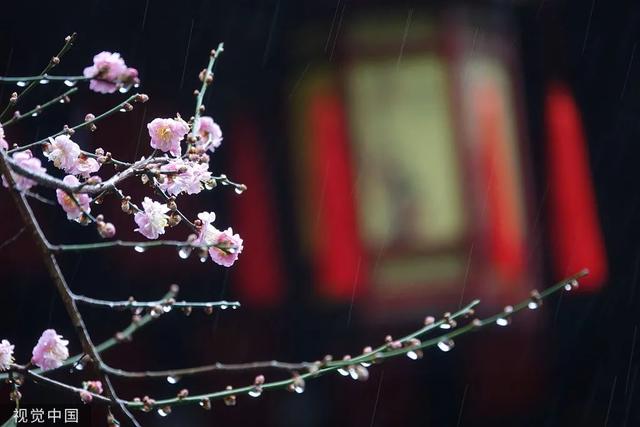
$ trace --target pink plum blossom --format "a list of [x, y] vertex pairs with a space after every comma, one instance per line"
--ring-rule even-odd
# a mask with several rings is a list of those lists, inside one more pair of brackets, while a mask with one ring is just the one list
[[[15, 153], [12, 157], [15, 162], [25, 169], [33, 172], [42, 174], [46, 172], [46, 169], [41, 166], [41, 161], [33, 156], [30, 150], [26, 150]], [[24, 176], [12, 172], [11, 174], [16, 184], [16, 189], [20, 191], [25, 191], [36, 185], [36, 182]], [[10, 186], [3, 175], [2, 179], [3, 185], [7, 188]]]
[[14, 361], [13, 355], [14, 347], [8, 340], [4, 339], [0, 343], [0, 371], [5, 371], [11, 368], [9, 367]]
[[54, 329], [48, 329], [44, 331], [37, 344], [34, 348], [32, 354], [32, 363], [34, 364], [43, 370], [48, 370], [60, 367], [65, 360], [70, 356], [67, 347], [68, 341], [63, 339], [62, 335], [58, 335]]
[[134, 217], [134, 220], [138, 226], [134, 231], [137, 231], [149, 239], [157, 239], [159, 235], [165, 233], [165, 228], [168, 224], [169, 217], [165, 214], [171, 210], [164, 204], [154, 201], [147, 197], [145, 197], [142, 203], [143, 210], [136, 213]]
[[222, 132], [219, 125], [209, 116], [204, 116], [200, 118], [198, 131], [201, 137], [196, 146], [199, 148], [207, 149], [212, 152], [221, 145], [222, 139]]
[[[82, 216], [83, 212], [89, 213], [91, 209], [90, 208], [91, 197], [83, 193], [74, 194], [75, 201], [64, 191], [60, 189], [56, 189], [57, 200], [67, 214], [67, 218], [70, 220], [79, 220]], [[76, 177], [72, 175], [67, 175], [63, 180], [64, 183], [69, 186], [78, 186], [80, 183]]]
[[177, 172], [174, 174], [167, 174], [164, 181], [160, 183], [160, 188], [169, 194], [175, 196], [181, 193], [196, 194], [200, 192], [203, 188], [203, 183], [209, 181], [212, 177], [207, 164], [187, 161], [180, 159], [174, 159], [165, 165], [161, 166], [161, 171], [166, 172]]
[[243, 249], [243, 241], [238, 234], [233, 234], [233, 230], [230, 226], [227, 230], [217, 233], [212, 243], [215, 246], [209, 247], [209, 253], [213, 261], [222, 266], [231, 267], [238, 258]]
[[211, 212], [202, 212], [197, 215], [202, 222], [202, 224], [199, 235], [194, 243], [198, 245], [205, 245], [210, 246], [209, 250], [209, 254], [212, 260], [220, 265], [228, 267], [232, 266], [243, 249], [243, 241], [238, 234], [234, 234], [231, 227], [224, 231], [220, 231], [211, 224], [215, 219], [215, 214]]
[[104, 51], [94, 56], [93, 61], [93, 65], [84, 69], [83, 76], [90, 78], [90, 89], [99, 93], [114, 93], [118, 88], [120, 76], [127, 73], [127, 67], [124, 62], [119, 53], [113, 53]]
[[1, 124], [0, 126], [0, 148], [6, 150], [10, 149], [9, 148], [8, 142], [5, 139], [5, 133], [3, 128]]
[[69, 173], [73, 170], [78, 160], [78, 157], [81, 153], [79, 145], [71, 140], [68, 135], [60, 135], [54, 138], [49, 138], [50, 143], [45, 149], [44, 154], [47, 159], [53, 162], [55, 167], [62, 169]]
[[181, 150], [180, 141], [182, 140], [189, 130], [188, 124], [182, 119], [170, 119], [156, 118], [147, 125], [150, 137], [151, 137], [151, 147], [165, 152], [169, 152], [176, 157], [180, 156]]
[[85, 178], [89, 177], [91, 173], [95, 173], [99, 170], [101, 165], [98, 163], [96, 159], [82, 155], [80, 155], [71, 169], [67, 172], [74, 175], [79, 175]]
[[85, 390], [81, 390], [79, 393], [80, 398], [83, 403], [88, 404], [92, 402], [93, 398], [92, 394], [89, 392]]

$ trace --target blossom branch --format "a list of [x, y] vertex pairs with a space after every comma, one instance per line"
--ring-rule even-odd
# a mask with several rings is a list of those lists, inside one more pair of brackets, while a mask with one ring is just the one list
[[[135, 400], [126, 402], [128, 408], [149, 410], [149, 406], [162, 408], [180, 405], [199, 404], [216, 399], [234, 398], [238, 395], [248, 394], [256, 391], [271, 390], [288, 388], [300, 392], [304, 391], [304, 379], [312, 379], [336, 371], [341, 371], [343, 375], [350, 375], [355, 379], [366, 379], [368, 374], [360, 376], [358, 370], [382, 360], [408, 354], [422, 349], [438, 346], [446, 352], [453, 346], [445, 347], [441, 343], [449, 342], [452, 338], [457, 337], [495, 323], [502, 318], [513, 315], [527, 307], [533, 308], [532, 303], [537, 307], [544, 299], [563, 289], [571, 289], [577, 285], [577, 280], [589, 273], [586, 269], [557, 283], [541, 293], [533, 292], [532, 297], [483, 320], [476, 319], [464, 326], [421, 343], [417, 338], [428, 331], [446, 324], [450, 324], [452, 319], [474, 313], [473, 307], [479, 303], [478, 299], [450, 316], [445, 315], [439, 322], [430, 321], [428, 325], [404, 337], [400, 340], [388, 342], [374, 350], [367, 351], [355, 358], [346, 357], [339, 361], [324, 361], [316, 364], [307, 372], [294, 375], [289, 379], [234, 388], [230, 387], [221, 391], [190, 396], [180, 396], [173, 398], [143, 402]], [[133, 373], [137, 375], [142, 373]]]
[[199, 123], [202, 112], [204, 112], [204, 108], [203, 104], [204, 96], [208, 87], [213, 82], [213, 76], [212, 71], [218, 57], [224, 50], [224, 43], [221, 42], [216, 49], [211, 52], [209, 61], [206, 69], [201, 75], [202, 84], [201, 88], [197, 93], [195, 110], [193, 124], [190, 134], [195, 137], [198, 133], [200, 124]]
[[[57, 65], [62, 57], [71, 47], [75, 41], [76, 33], [73, 33], [65, 38], [65, 43], [59, 52], [51, 59], [47, 65], [40, 74], [42, 75], [46, 73]], [[17, 105], [20, 99], [24, 96], [37, 84], [38, 80], [33, 80], [21, 93], [16, 96], [12, 96], [12, 98], [9, 103], [5, 108], [0, 115], [0, 121], [4, 117], [11, 107]]]
[[37, 105], [36, 107], [29, 111], [24, 114], [18, 114], [18, 112], [9, 120], [1, 124], [3, 128], [6, 127], [23, 119], [29, 117], [34, 117], [50, 106], [51, 106], [60, 102], [65, 103], [68, 96], [72, 94], [78, 90], [78, 88], [71, 88], [60, 95], [48, 101], [41, 105]]
[[[131, 322], [132, 323], [124, 329], [116, 333], [114, 336], [95, 346], [97, 352], [102, 353], [124, 342], [130, 341], [136, 332], [157, 318], [163, 313], [153, 314], [150, 312]], [[76, 366], [82, 359], [87, 357], [85, 353], [81, 353], [70, 357], [63, 362], [58, 368], [49, 370], [47, 372], [53, 372], [69, 366]], [[163, 300], [168, 300], [177, 296], [178, 286], [172, 286], [169, 292], [163, 298]], [[10, 375], [7, 373], [0, 373], [0, 381], [6, 380]], [[42, 373], [43, 369], [33, 369], [30, 371], [37, 373]]]
[[[94, 345], [74, 300], [71, 296], [71, 291], [53, 253], [47, 247], [47, 241], [24, 195], [15, 189], [15, 182], [9, 168], [4, 151], [0, 149], [0, 170], [8, 183], [11, 195], [26, 226], [30, 230], [39, 249], [48, 272], [56, 287], [82, 346], [83, 350], [99, 367], [102, 362], [101, 358]], [[123, 403], [119, 401], [108, 375], [101, 373], [101, 379], [105, 382], [107, 395], [113, 402], [117, 403], [118, 411], [134, 425], [139, 426], [132, 414], [126, 408]]]
[[160, 307], [164, 309], [170, 309], [175, 307], [180, 308], [210, 308], [219, 307], [223, 309], [230, 307], [235, 309], [241, 306], [240, 302], [236, 301], [218, 301], [202, 302], [180, 301], [175, 301], [171, 299], [165, 299], [154, 301], [136, 301], [132, 299], [124, 301], [110, 301], [92, 298], [81, 295], [72, 294], [72, 298], [79, 302], [91, 305], [118, 309], [137, 308], [155, 308]]
[[141, 249], [143, 251], [150, 247], [169, 246], [182, 248], [187, 247], [206, 250], [212, 247], [217, 247], [218, 249], [225, 250], [224, 246], [217, 244], [207, 245], [199, 244], [195, 244], [189, 241], [160, 240], [138, 241], [132, 241], [114, 240], [112, 241], [106, 241], [82, 244], [58, 244], [60, 245], [49, 244], [48, 247], [52, 252], [73, 252], [103, 249], [117, 247], [132, 247], [140, 251]]

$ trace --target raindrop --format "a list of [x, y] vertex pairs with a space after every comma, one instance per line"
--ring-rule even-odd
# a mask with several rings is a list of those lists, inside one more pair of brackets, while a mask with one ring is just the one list
[[211, 179], [211, 180], [206, 181], [205, 180], [204, 185], [207, 190], [211, 190], [216, 187], [216, 183], [215, 179]]
[[22, 81], [19, 81], [15, 84], [19, 87], [24, 87], [26, 86], [26, 82]]
[[129, 91], [130, 87], [131, 86], [125, 86], [121, 87], [117, 90], [121, 93], [127, 93]]
[[354, 368], [350, 368], [349, 371], [349, 375], [350, 375], [352, 379], [357, 380], [359, 377], [358, 373]]
[[140, 86], [140, 84], [139, 83], [135, 83], [133, 87], [135, 88], [139, 88]]
[[167, 304], [163, 306], [163, 312], [166, 313], [170, 312], [172, 310], [172, 306]]
[[176, 376], [167, 376], [167, 382], [171, 384], [177, 384], [180, 379], [180, 377]]
[[539, 303], [537, 301], [531, 300], [530, 302], [529, 300], [527, 307], [532, 310], [537, 310], [535, 309], [539, 308]]
[[440, 325], [440, 328], [446, 330], [451, 329], [456, 326], [456, 321], [451, 319], [446, 321]]
[[120, 108], [119, 111], [125, 113], [128, 111], [124, 108]]
[[68, 80], [64, 80], [64, 82], [63, 82], [66, 86], [71, 87], [75, 86], [76, 85], [76, 81]]
[[81, 358], [74, 366], [73, 366], [75, 370], [80, 371], [82, 371], [83, 370], [85, 366]]
[[49, 80], [47, 79], [42, 79], [38, 82], [42, 85], [48, 84], [49, 82]]
[[248, 395], [255, 398], [261, 396], [262, 392], [262, 387], [257, 386], [248, 392]]
[[191, 253], [192, 252], [192, 248], [188, 246], [182, 246], [178, 251], [179, 257], [182, 259], [187, 259]]
[[241, 194], [245, 191], [244, 188], [237, 186], [236, 185], [234, 192], [235, 190], [235, 193], [240, 195]]
[[503, 327], [508, 326], [510, 323], [510, 318], [506, 317], [501, 317], [497, 319], [496, 320], [496, 324]]
[[295, 384], [293, 388], [296, 393], [301, 394], [305, 391], [305, 389], [304, 382], [299, 383]]
[[340, 375], [344, 376], [348, 376], [349, 374], [350, 373], [346, 370], [342, 368], [339, 368], [337, 371]]
[[371, 363], [366, 362], [362, 362], [361, 365], [366, 368], [371, 366]]
[[437, 345], [440, 350], [444, 352], [448, 352], [454, 347], [454, 343], [452, 339], [449, 339], [445, 340], [439, 341]]
[[35, 112], [31, 114], [31, 117], [37, 117], [38, 116], [38, 112]]
[[165, 417], [170, 413], [164, 408], [159, 408], [157, 411], [158, 414], [163, 417]]
[[221, 310], [225, 310], [229, 307], [227, 305], [223, 304], [221, 306], [220, 304], [220, 308]]
[[237, 305], [233, 305], [230, 307], [234, 310], [238, 309], [238, 306]]
[[141, 253], [145, 252], [146, 250], [146, 248], [142, 246], [135, 246], [134, 249], [136, 252]]
[[207, 256], [205, 255], [201, 255], [199, 259], [201, 263], [203, 263], [207, 261]]
[[59, 100], [59, 103], [64, 104], [65, 103], [65, 99], [63, 98]]
[[411, 359], [412, 360], [416, 360], [420, 358], [417, 352], [412, 350], [406, 353], [407, 357]]

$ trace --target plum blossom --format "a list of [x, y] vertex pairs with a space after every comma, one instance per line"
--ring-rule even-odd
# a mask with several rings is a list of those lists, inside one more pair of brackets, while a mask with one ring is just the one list
[[201, 137], [201, 138], [195, 146], [199, 148], [207, 149], [212, 152], [221, 145], [222, 139], [222, 132], [219, 125], [209, 116], [203, 116], [200, 118], [198, 131]]
[[165, 233], [165, 228], [168, 224], [169, 217], [165, 214], [171, 210], [164, 204], [154, 201], [147, 197], [145, 197], [142, 203], [143, 210], [136, 213], [134, 217], [134, 220], [138, 226], [134, 231], [137, 231], [149, 239], [157, 239], [159, 235]]
[[95, 380], [97, 381], [84, 381], [83, 384], [83, 388], [93, 393], [100, 394], [104, 393], [103, 392], [103, 387], [101, 381]]
[[93, 65], [85, 68], [82, 74], [86, 77], [91, 78], [90, 83], [90, 89], [99, 93], [113, 93], [118, 89], [120, 77], [129, 71], [119, 53], [113, 53], [104, 51], [94, 56], [93, 61]]
[[180, 141], [182, 140], [189, 130], [188, 124], [180, 118], [174, 119], [170, 119], [156, 118], [147, 125], [148, 130], [151, 138], [151, 147], [165, 152], [169, 152], [176, 157], [180, 156], [181, 150]]
[[62, 169], [69, 173], [73, 170], [81, 152], [79, 145], [71, 140], [68, 135], [60, 135], [54, 138], [49, 138], [49, 145], [45, 147], [44, 155], [48, 160], [53, 162], [55, 167]]
[[64, 340], [62, 336], [57, 334], [54, 329], [48, 329], [44, 331], [37, 344], [34, 348], [32, 354], [32, 363], [34, 364], [43, 370], [48, 370], [60, 367], [65, 360], [69, 357], [68, 347], [67, 349], [68, 340]]
[[[30, 150], [25, 150], [15, 153], [12, 157], [15, 162], [23, 168], [33, 172], [42, 174], [46, 172], [46, 169], [41, 166], [41, 161], [37, 158], [34, 157]], [[25, 191], [36, 185], [36, 182], [24, 176], [12, 172], [11, 174], [16, 184], [15, 188], [19, 191]], [[3, 175], [2, 179], [3, 185], [7, 188], [10, 186]]]
[[243, 249], [243, 241], [238, 234], [234, 234], [232, 229], [230, 226], [228, 229], [218, 233], [211, 244], [216, 245], [209, 248], [209, 253], [213, 261], [222, 266], [231, 267], [238, 258]]
[[232, 228], [222, 231], [215, 228], [212, 223], [215, 219], [215, 214], [211, 212], [202, 212], [197, 215], [202, 222], [199, 235], [194, 243], [198, 245], [205, 245], [210, 246], [208, 251], [210, 256], [213, 261], [220, 265], [228, 267], [232, 266], [243, 249], [243, 241], [238, 234], [234, 234]]
[[211, 180], [212, 176], [206, 163], [199, 163], [187, 161], [180, 159], [175, 159], [160, 167], [162, 172], [176, 172], [171, 174], [167, 174], [164, 181], [159, 184], [161, 189], [171, 195], [176, 196], [181, 193], [196, 194], [200, 192], [203, 188], [203, 184]]
[[[58, 202], [66, 213], [69, 220], [79, 220], [82, 216], [83, 212], [89, 213], [91, 209], [90, 208], [91, 197], [83, 193], [73, 194], [74, 199], [66, 192], [60, 189], [56, 189], [56, 196]], [[79, 180], [73, 175], [68, 175], [62, 180], [66, 185], [75, 187], [80, 184]]]
[[9, 148], [8, 142], [5, 139], [5, 133], [3, 128], [1, 124], [0, 126], [0, 148], [6, 150], [10, 149]]
[[101, 165], [95, 159], [81, 154], [77, 159], [75, 163], [71, 169], [67, 172], [74, 175], [79, 175], [85, 178], [89, 177], [91, 173], [95, 173], [99, 170]]
[[8, 340], [4, 339], [0, 343], [0, 371], [5, 371], [11, 368], [9, 367], [14, 361], [13, 355], [14, 347]]

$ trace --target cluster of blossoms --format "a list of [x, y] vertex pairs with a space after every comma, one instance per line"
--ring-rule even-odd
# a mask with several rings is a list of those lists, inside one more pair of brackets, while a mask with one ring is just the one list
[[[31, 363], [46, 371], [60, 367], [69, 356], [67, 345], [68, 341], [64, 340], [62, 336], [57, 334], [55, 330], [51, 329], [47, 329], [42, 334], [32, 352], [32, 356]], [[0, 342], [0, 371], [4, 371], [9, 370], [14, 361], [13, 353], [15, 348], [8, 340], [4, 339]]]
[[53, 138], [49, 138], [49, 144], [45, 145], [44, 150], [44, 155], [48, 160], [53, 162], [54, 166], [72, 175], [79, 175], [85, 178], [89, 178], [90, 174], [97, 172], [100, 168], [100, 164], [94, 158], [88, 157], [82, 153], [82, 151], [77, 143], [73, 142], [69, 136], [64, 134]]
[[[145, 196], [140, 208], [129, 202], [130, 198], [126, 197], [123, 203], [123, 211], [132, 214], [137, 227], [133, 230], [150, 239], [157, 239], [166, 232], [166, 228], [174, 226], [180, 222], [182, 214], [178, 214], [175, 197], [183, 194], [192, 195], [200, 193], [204, 189], [212, 189], [217, 183], [209, 168], [209, 157], [221, 144], [223, 138], [220, 126], [209, 116], [198, 116], [188, 123], [178, 115], [174, 118], [156, 118], [147, 124], [151, 148], [166, 154], [155, 162], [155, 152], [151, 156], [148, 169], [141, 175], [144, 184], [153, 178], [152, 184], [165, 194], [165, 204]], [[57, 168], [67, 173], [62, 182], [67, 186], [65, 190], [56, 188], [56, 199], [70, 220], [86, 224], [91, 220], [95, 221], [98, 233], [104, 238], [115, 237], [115, 225], [103, 221], [103, 215], [91, 216], [92, 197], [81, 191], [83, 184], [98, 184], [103, 180], [96, 174], [111, 157], [100, 149], [96, 151], [95, 155], [82, 150], [71, 138], [74, 132], [66, 128], [62, 134], [49, 138], [43, 147], [43, 156]], [[202, 212], [191, 226], [197, 232], [188, 238], [189, 245], [205, 248], [213, 261], [224, 266], [231, 266], [243, 249], [243, 241], [231, 228], [221, 231], [212, 225], [215, 218], [214, 213]], [[137, 70], [128, 67], [118, 53], [102, 52], [93, 57], [93, 65], [84, 69], [84, 77], [90, 79], [90, 89], [102, 93], [111, 93], [119, 90], [124, 91], [139, 83]], [[46, 174], [46, 170], [29, 149], [13, 153], [12, 158], [20, 167], [36, 174]], [[26, 191], [36, 184], [34, 180], [12, 172], [18, 191]], [[4, 136], [4, 130], [0, 126], [0, 149], [8, 150], [9, 146]], [[84, 119], [93, 125], [94, 116], [90, 114]], [[4, 186], [9, 186], [3, 176]]]
[[131, 87], [139, 85], [138, 71], [134, 68], [128, 68], [119, 53], [113, 53], [104, 51], [94, 56], [92, 65], [84, 69], [83, 74], [86, 78], [91, 78], [90, 83], [90, 89], [96, 92], [103, 93], [112, 93], [119, 89], [125, 92]]

